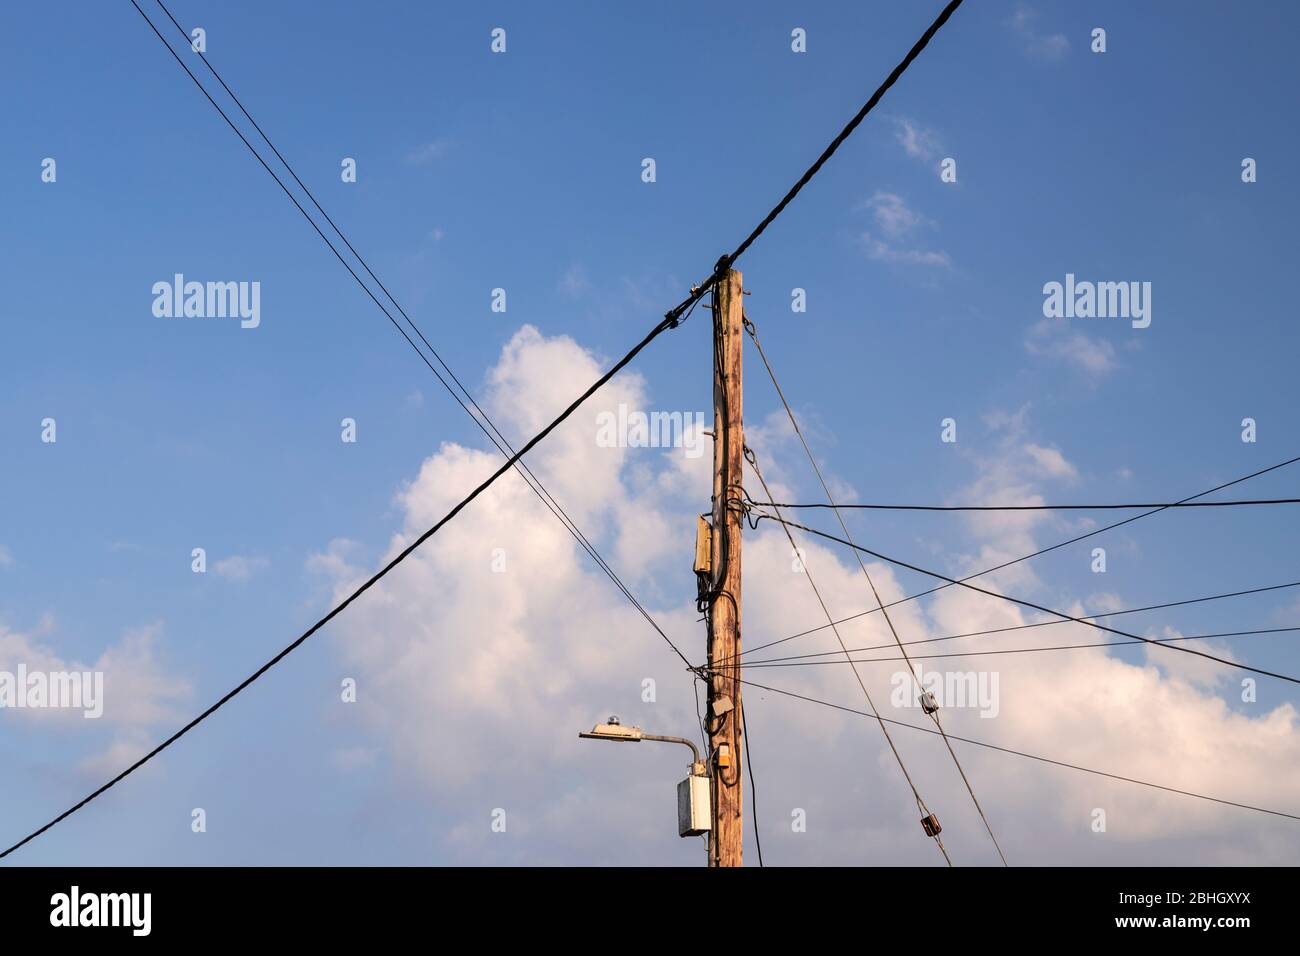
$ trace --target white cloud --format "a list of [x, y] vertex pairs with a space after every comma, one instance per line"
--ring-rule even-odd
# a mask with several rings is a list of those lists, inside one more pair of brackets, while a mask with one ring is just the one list
[[82, 708], [25, 708], [0, 711], [0, 719], [8, 719], [10, 713], [27, 722], [24, 733], [32, 733], [37, 725], [58, 726], [65, 731], [91, 735], [98, 745], [105, 730], [110, 735], [105, 748], [84, 759], [79, 768], [92, 776], [106, 770], [119, 772], [154, 745], [149, 729], [161, 724], [177, 723], [181, 716], [179, 706], [190, 698], [192, 690], [188, 681], [167, 671], [157, 651], [162, 629], [160, 623], [127, 631], [118, 642], [107, 647], [92, 664], [63, 657], [47, 643], [0, 625], [0, 671], [16, 674], [20, 664], [29, 672], [57, 673], [86, 672], [102, 674], [102, 714], [96, 719], [86, 720]]
[[563, 294], [570, 297], [576, 297], [590, 290], [591, 284], [585, 270], [581, 265], [575, 264], [566, 271], [559, 281], [558, 290]]
[[1026, 4], [1021, 3], [1007, 22], [1019, 39], [1026, 54], [1034, 58], [1052, 61], [1062, 59], [1070, 48], [1069, 39], [1061, 32], [1046, 33], [1037, 31], [1038, 12]]
[[438, 138], [420, 145], [408, 152], [405, 160], [411, 165], [427, 165], [445, 156], [450, 148], [450, 142], [444, 138]]
[[1073, 465], [1065, 459], [1062, 453], [1057, 449], [1029, 443], [1024, 446], [1026, 453], [1037, 467], [1038, 473], [1045, 477], [1054, 478], [1077, 478], [1077, 471]]
[[1061, 362], [1089, 376], [1101, 377], [1115, 370], [1118, 364], [1114, 347], [1107, 341], [1068, 330], [1063, 320], [1043, 319], [1030, 328], [1024, 343], [1025, 349], [1029, 354]]
[[951, 262], [947, 252], [901, 247], [900, 241], [908, 239], [922, 227], [933, 225], [930, 221], [909, 206], [903, 198], [893, 193], [878, 191], [863, 206], [872, 213], [880, 234], [864, 233], [861, 238], [868, 258], [896, 265], [950, 268]]
[[908, 156], [927, 161], [936, 156], [940, 148], [938, 137], [934, 131], [924, 127], [905, 117], [894, 117], [895, 137]]
[[880, 230], [891, 238], [898, 238], [910, 234], [927, 221], [921, 215], [909, 207], [903, 198], [895, 194], [878, 190], [865, 205], [872, 213]]
[[242, 582], [249, 580], [254, 574], [269, 567], [269, 560], [263, 557], [235, 555], [216, 561], [213, 566], [214, 572], [225, 579]]
[[[427, 793], [432, 833], [454, 862], [698, 862], [698, 841], [677, 841], [673, 829], [673, 785], [686, 772], [684, 756], [671, 747], [613, 747], [576, 739], [576, 733], [611, 714], [661, 733], [699, 736], [690, 679], [682, 664], [587, 560], [516, 475], [502, 479], [333, 623], [334, 648], [362, 689], [356, 707], [382, 749]], [[1166, 648], [1146, 662], [1095, 650], [955, 659], [934, 666], [997, 671], [1001, 701], [996, 719], [958, 708], [945, 710], [945, 726], [957, 734], [1163, 784], [1288, 810], [1300, 807], [1300, 778], [1275, 769], [1300, 763], [1296, 710], [1287, 704], [1236, 712]], [[1259, 816], [958, 744], [962, 761], [1013, 863], [1112, 862], [1295, 862], [1300, 844], [1294, 827]], [[784, 863], [939, 863], [921, 833], [907, 790], [874, 722], [750, 688], [744, 692], [765, 806], [764, 849]], [[530, 456], [528, 463], [607, 555], [691, 661], [701, 660], [704, 637], [688, 586], [695, 517], [708, 503], [710, 462], [664, 451], [597, 448], [594, 415], [621, 402], [644, 408], [647, 385], [631, 373], [615, 379]], [[524, 328], [508, 343], [490, 377], [489, 409], [504, 429], [533, 434], [600, 372], [602, 363], [571, 340]], [[821, 624], [820, 611], [781, 531], [767, 522], [745, 540], [744, 639], [750, 647]], [[1026, 411], [991, 418], [1000, 430], [962, 499], [1041, 500], [1041, 484], [1072, 480], [1076, 470], [1060, 450], [1032, 440]], [[946, 841], [959, 863], [991, 862], [991, 849], [941, 743], [899, 727], [894, 739], [925, 797], [943, 820]], [[428, 458], [397, 498], [404, 518], [385, 549], [393, 555], [500, 464], [498, 456], [447, 443]], [[903, 640], [1026, 623], [1020, 608], [958, 587], [890, 611]], [[1041, 516], [1030, 514], [969, 523], [974, 552], [952, 562], [965, 572], [1036, 549]], [[801, 538], [807, 562], [833, 614], [842, 616], [868, 607], [868, 593], [853, 557]], [[865, 702], [847, 667], [833, 665], [750, 670], [750, 679], [856, 708]], [[780, 428], [774, 420], [746, 429], [776, 495], [789, 493]], [[337, 598], [368, 574], [338, 540], [312, 564], [333, 576]], [[889, 707], [894, 663], [863, 665], [863, 679], [885, 715], [919, 724], [918, 711]], [[841, 626], [849, 646], [887, 642], [890, 634], [876, 613]], [[952, 650], [1012, 648], [1036, 643], [1030, 630], [950, 642]], [[886, 602], [919, 588], [873, 560], [867, 566]], [[978, 582], [1031, 595], [1039, 583], [1029, 568]], [[1095, 642], [1099, 632], [1075, 623], [1052, 627], [1052, 643]], [[829, 631], [783, 645], [791, 654], [834, 648]], [[495, 839], [488, 824], [494, 807], [506, 809], [513, 840]], [[789, 833], [789, 807], [807, 809], [808, 833]], [[1092, 810], [1107, 810], [1108, 832], [1091, 832]], [[641, 697], [646, 679], [655, 681], [655, 703]], [[494, 548], [505, 556], [504, 571], [493, 571]]]
[[900, 248], [875, 236], [864, 234], [862, 238], [869, 258], [894, 265], [921, 266], [951, 268], [951, 260], [946, 252], [938, 251]]
[[[1209, 659], [1186, 653], [1170, 653], [1155, 645], [1147, 644], [1142, 649], [1149, 665], [1158, 667], [1170, 676], [1197, 685], [1210, 688], [1228, 681], [1234, 672]], [[1198, 651], [1231, 661], [1239, 660], [1230, 648], [1210, 641], [1181, 642], [1176, 640], [1184, 636], [1180, 630], [1166, 626], [1157, 633], [1148, 633], [1141, 635], [1153, 640], [1174, 641]]]
[[308, 571], [336, 578], [354, 577], [360, 574], [362, 569], [350, 563], [350, 556], [355, 555], [359, 549], [356, 542], [343, 538], [336, 538], [329, 542], [327, 549], [323, 552], [310, 555], [306, 564]]
[[4, 545], [0, 543], [0, 568], [12, 568], [15, 563], [11, 551]]

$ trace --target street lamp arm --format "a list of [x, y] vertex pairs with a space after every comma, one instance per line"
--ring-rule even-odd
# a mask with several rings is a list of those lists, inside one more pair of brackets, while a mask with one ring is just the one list
[[695, 744], [690, 740], [685, 738], [670, 736], [653, 735], [643, 733], [641, 739], [682, 744], [690, 748], [693, 755], [693, 763], [697, 764], [702, 763], [699, 751]]

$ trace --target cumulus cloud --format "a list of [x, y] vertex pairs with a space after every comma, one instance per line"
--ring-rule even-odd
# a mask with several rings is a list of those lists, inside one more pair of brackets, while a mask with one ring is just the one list
[[27, 722], [29, 732], [39, 726], [93, 735], [98, 747], [106, 730], [110, 736], [105, 748], [84, 759], [80, 769], [92, 774], [110, 768], [115, 774], [153, 746], [149, 728], [177, 721], [181, 715], [180, 705], [189, 699], [192, 689], [188, 681], [168, 671], [159, 654], [162, 629], [159, 623], [126, 631], [120, 640], [104, 649], [92, 664], [64, 657], [45, 641], [0, 625], [0, 673], [17, 674], [21, 665], [27, 674], [102, 673], [102, 713], [97, 719], [85, 720], [82, 708], [22, 708], [0, 711], [0, 720], [10, 715]]
[[[699, 862], [699, 842], [675, 840], [673, 787], [686, 772], [685, 754], [670, 746], [614, 747], [577, 739], [576, 733], [613, 714], [658, 733], [699, 737], [691, 679], [680, 660], [624, 601], [514, 473], [503, 478], [335, 622], [330, 632], [346, 672], [358, 678], [358, 709], [377, 747], [428, 796], [430, 841], [449, 862]], [[1178, 653], [1153, 647], [1151, 659], [1100, 650], [919, 661], [925, 671], [996, 671], [1000, 697], [995, 718], [964, 708], [945, 709], [945, 727], [960, 735], [1163, 784], [1288, 810], [1300, 808], [1300, 779], [1275, 770], [1300, 762], [1295, 709], [1289, 705], [1235, 707], [1221, 693], [1234, 687], [1166, 659]], [[955, 745], [1013, 863], [1294, 862], [1300, 843], [1293, 828], [1241, 811], [959, 744]], [[785, 863], [941, 863], [920, 832], [915, 805], [875, 721], [750, 687], [744, 694], [755, 764], [763, 789], [764, 850]], [[630, 373], [616, 378], [532, 454], [528, 462], [694, 663], [704, 656], [690, 569], [696, 514], [708, 506], [709, 456], [691, 460], [680, 450], [601, 448], [594, 440], [597, 412], [648, 404], [648, 383]], [[825, 623], [807, 580], [809, 571], [836, 618], [870, 608], [869, 592], [853, 557], [801, 538], [798, 562], [781, 530], [768, 523], [746, 534], [743, 627], [748, 648]], [[603, 362], [575, 342], [525, 327], [508, 343], [489, 375], [489, 410], [508, 433], [531, 435], [600, 372]], [[448, 442], [431, 454], [396, 497], [403, 519], [377, 554], [337, 540], [310, 561], [341, 596], [430, 525], [500, 463], [496, 455]], [[997, 438], [987, 455], [970, 459], [976, 477], [957, 497], [1032, 500], [1053, 484], [1077, 480], [1064, 450], [1034, 439], [1027, 411], [988, 418]], [[990, 862], [993, 853], [941, 741], [895, 726], [896, 744], [961, 863]], [[890, 610], [900, 637], [909, 640], [1028, 623], [1019, 607], [958, 587]], [[970, 572], [1040, 546], [1041, 515], [976, 518], [966, 527], [972, 546], [946, 569]], [[748, 669], [746, 679], [862, 710], [871, 709], [845, 664]], [[779, 495], [798, 481], [779, 468], [794, 452], [776, 422], [751, 424], [746, 436]], [[874, 704], [885, 716], [924, 726], [919, 710], [894, 701], [897, 660], [860, 667]], [[878, 612], [839, 625], [848, 647], [892, 643]], [[866, 563], [886, 603], [936, 582], [904, 581], [884, 563]], [[1033, 630], [946, 642], [946, 650], [986, 650], [1033, 645]], [[752, 657], [834, 650], [833, 632], [821, 630]], [[1028, 569], [979, 582], [1029, 597], [1042, 586]], [[369, 750], [340, 740], [335, 762], [342, 773], [370, 762]], [[1053, 626], [1053, 643], [1095, 642], [1098, 632], [1075, 623]], [[490, 831], [496, 810], [504, 811], [510, 840]], [[793, 833], [788, 822], [796, 809], [808, 818], [807, 833]], [[1106, 811], [1106, 832], [1091, 829], [1098, 808]]]

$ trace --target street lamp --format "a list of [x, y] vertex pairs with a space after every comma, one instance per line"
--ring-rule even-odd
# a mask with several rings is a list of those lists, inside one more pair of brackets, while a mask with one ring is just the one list
[[689, 747], [693, 757], [688, 777], [677, 785], [679, 836], [684, 837], [701, 835], [710, 831], [712, 814], [710, 780], [698, 749], [694, 743], [686, 738], [649, 734], [638, 727], [622, 725], [617, 716], [611, 716], [607, 723], [598, 724], [589, 732], [579, 732], [579, 738], [624, 742], [639, 742], [643, 740], [676, 743]]

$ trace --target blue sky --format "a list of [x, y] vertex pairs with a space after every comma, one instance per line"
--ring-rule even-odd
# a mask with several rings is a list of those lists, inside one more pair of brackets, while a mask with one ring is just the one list
[[[1290, 234], [1300, 209], [1285, 164], [1300, 146], [1293, 123], [1295, 10], [1288, 4], [1070, 4], [967, 3], [823, 172], [739, 263], [764, 343], [827, 468], [862, 501], [968, 501], [972, 494], [1106, 501], [1182, 498], [1297, 454]], [[123, 691], [162, 708], [100, 723], [0, 715], [5, 845], [85, 795], [141, 744], [162, 739], [317, 619], [340, 585], [319, 557], [344, 538], [349, 569], [374, 567], [440, 486], [446, 443], [481, 451], [482, 438], [160, 45], [128, 2], [5, 8], [0, 75], [9, 94], [0, 172], [8, 237], [0, 362], [0, 635], [87, 664], [124, 645]], [[683, 4], [202, 4], [175, 0], [177, 19], [206, 28], [209, 58], [464, 382], [501, 402], [512, 442], [589, 384], [590, 357], [618, 357], [749, 231], [873, 90], [937, 12], [939, 4], [748, 4], [744, 14]], [[482, 737], [477, 770], [415, 759], [419, 738], [473, 737], [499, 680], [461, 711], [410, 701], [423, 658], [383, 663], [357, 656], [368, 640], [401, 651], [408, 621], [360, 617], [306, 646], [160, 760], [23, 851], [21, 863], [698, 862], [696, 845], [670, 832], [678, 755], [589, 752], [567, 738], [611, 709], [636, 714], [640, 674], [655, 673], [665, 702], [640, 716], [690, 733], [690, 680], [645, 624], [573, 601], [585, 633], [611, 656], [577, 666], [541, 611], [513, 623], [536, 657], [534, 683], [566, 670], [604, 675], [538, 696], [554, 761], [527, 758], [507, 726]], [[1060, 608], [1104, 594], [1122, 608], [1295, 579], [1290, 509], [1162, 513], [1108, 537], [1105, 581], [1089, 570], [1091, 542], [1045, 556], [1005, 589]], [[866, 825], [851, 794], [896, 793], [896, 767], [862, 759], [831, 771], [799, 754], [792, 705], [773, 699], [751, 703], [758, 784], [768, 793], [777, 862], [912, 862], [920, 835], [895, 836], [888, 799]], [[591, 513], [591, 532], [698, 660], [704, 633], [691, 619], [690, 518], [708, 494], [661, 496], [677, 466], [657, 450], [627, 450]], [[1077, 516], [1006, 527], [911, 513], [850, 518], [860, 542], [951, 574], [1028, 538], [1042, 547], [1082, 527]], [[1082, 861], [1225, 860], [1254, 837], [1254, 818], [1222, 815], [1102, 843], [1069, 830], [1009, 837], [1028, 863], [1042, 845]], [[710, 404], [709, 332], [702, 311], [639, 358], [631, 397], [650, 409], [705, 411]], [[151, 286], [179, 272], [192, 279], [260, 281], [262, 325], [153, 316]], [[1065, 278], [1152, 283], [1151, 327], [1102, 318], [1044, 321], [1042, 285]], [[1141, 626], [1187, 633], [1300, 623], [1300, 603], [1284, 593], [1143, 616]], [[813, 501], [816, 487], [771, 416], [776, 398], [750, 357], [746, 416], [790, 493]], [[1287, 684], [1261, 679], [1258, 704], [1243, 704], [1233, 672], [1169, 708], [1223, 706], [1250, 719], [1296, 701]], [[480, 533], [528, 555], [528, 527], [554, 522], [537, 504], [476, 516]], [[492, 633], [470, 608], [443, 621], [439, 681]], [[1159, 776], [1170, 768], [1064, 737], [1051, 756]], [[1255, 666], [1297, 673], [1300, 655], [1284, 635], [1240, 640], [1230, 649]], [[1300, 807], [1297, 781], [1257, 782], [1206, 776], [1205, 789]], [[1184, 730], [1157, 717], [1175, 673], [1153, 670], [1153, 699], [1136, 706], [1155, 746]], [[1292, 496], [1296, 478], [1288, 468], [1233, 490], [1247, 497]], [[879, 747], [876, 729], [822, 713], [842, 746]], [[569, 459], [555, 452], [556, 495], [568, 507], [585, 493]], [[447, 565], [411, 592], [456, 598], [470, 590]], [[787, 806], [816, 805], [828, 825], [789, 835]], [[825, 668], [828, 697], [861, 707], [845, 668]], [[559, 558], [613, 609], [614, 592], [568, 551]], [[508, 836], [489, 833], [488, 811], [518, 805], [523, 824]], [[1035, 666], [1045, 688], [1080, 659], [1073, 653]], [[361, 704], [340, 704], [338, 681], [360, 669]], [[1288, 828], [1266, 831], [1284, 862], [1300, 845]], [[971, 862], [988, 862], [974, 831], [952, 839]], [[1014, 747], [1013, 730], [974, 723], [972, 733]], [[1053, 775], [1043, 794], [1077, 793], [1078, 778]], [[208, 810], [209, 833], [190, 833], [191, 808]], [[193, 547], [208, 550], [209, 573], [190, 572]], [[492, 28], [507, 29], [507, 53], [488, 51]], [[958, 420], [958, 443], [939, 442], [943, 418]], [[563, 807], [603, 807], [595, 827]], [[792, 28], [807, 29], [808, 53], [790, 52]], [[343, 417], [358, 421], [356, 444], [338, 440]], [[937, 164], [955, 158], [958, 182], [941, 183]], [[1258, 160], [1258, 183], [1241, 182], [1242, 158]], [[340, 182], [342, 158], [357, 159], [358, 182]], [[40, 442], [43, 418], [57, 419], [58, 443]], [[661, 554], [631, 546], [662, 529]], [[1106, 53], [1088, 51], [1095, 26], [1107, 29]], [[793, 288], [807, 289], [807, 313], [790, 311]], [[1258, 441], [1241, 442], [1242, 418], [1257, 420]], [[57, 182], [40, 181], [43, 158], [57, 160]], [[489, 309], [495, 287], [507, 289], [507, 312]], [[945, 776], [932, 786], [965, 813]], [[642, 158], [655, 158], [656, 182], [641, 182]], [[511, 377], [503, 354], [534, 370]], [[868, 606], [846, 590], [844, 614]], [[808, 675], [770, 671], [789, 687]], [[930, 585], [903, 573], [904, 591]]]

